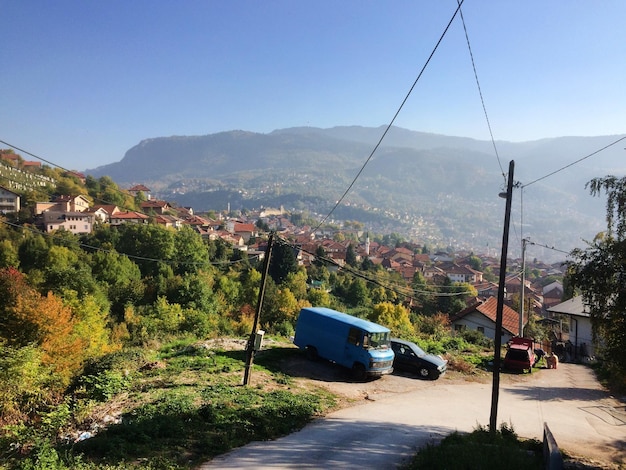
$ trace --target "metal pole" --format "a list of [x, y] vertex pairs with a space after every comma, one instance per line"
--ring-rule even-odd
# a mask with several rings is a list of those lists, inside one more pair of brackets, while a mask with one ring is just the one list
[[261, 286], [259, 292], [256, 311], [251, 334], [247, 344], [246, 353], [246, 361], [244, 374], [243, 385], [249, 385], [250, 373], [254, 358], [254, 344], [261, 313], [263, 302], [266, 284], [272, 250], [274, 232], [271, 232], [268, 239], [268, 243], [265, 254], [264, 265], [261, 282]]
[[524, 313], [525, 291], [525, 271], [526, 267], [525, 258], [526, 245], [528, 240], [526, 239], [522, 239], [522, 265], [521, 288], [520, 308], [519, 323], [519, 338], [523, 337], [524, 322], [523, 319]]
[[501, 358], [502, 332], [502, 325], [506, 271], [510, 219], [514, 168], [514, 162], [512, 159], [509, 165], [508, 180], [506, 196], [506, 204], [501, 256], [500, 264], [499, 285], [497, 301], [496, 322], [495, 328], [494, 347], [493, 375], [491, 409], [489, 429], [491, 434], [495, 434], [497, 423], [497, 413], [499, 394], [499, 389]]

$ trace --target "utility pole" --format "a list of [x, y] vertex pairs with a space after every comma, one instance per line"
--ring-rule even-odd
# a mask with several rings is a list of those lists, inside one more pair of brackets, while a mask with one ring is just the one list
[[513, 185], [514, 163], [512, 159], [509, 164], [508, 181], [506, 195], [506, 203], [501, 256], [500, 264], [499, 283], [497, 302], [496, 320], [494, 342], [494, 351], [493, 372], [492, 393], [490, 422], [489, 427], [491, 435], [494, 435], [497, 429], [497, 413], [499, 394], [499, 389], [501, 358], [502, 332], [502, 327], [504, 296], [506, 277], [506, 269], [508, 250], [509, 227], [510, 223], [512, 193]]
[[261, 282], [261, 286], [259, 292], [256, 310], [251, 334], [246, 347], [246, 359], [243, 383], [243, 385], [249, 385], [250, 373], [253, 363], [255, 351], [255, 342], [257, 334], [257, 330], [260, 318], [263, 303], [266, 284], [272, 250], [273, 242], [274, 232], [271, 232], [268, 239], [268, 243], [265, 252], [264, 265]]
[[524, 322], [523, 318], [524, 318], [525, 291], [525, 273], [526, 267], [525, 256], [526, 246], [529, 239], [522, 238], [522, 264], [521, 287], [520, 307], [519, 322], [519, 337], [522, 338], [523, 336]]

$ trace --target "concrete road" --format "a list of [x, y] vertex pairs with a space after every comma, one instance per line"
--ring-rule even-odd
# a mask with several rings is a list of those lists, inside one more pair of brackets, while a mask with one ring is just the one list
[[[200, 469], [251, 468], [259, 469], [322, 468], [371, 469], [394, 468], [408, 460], [420, 447], [438, 440], [454, 431], [470, 432], [479, 425], [488, 426], [491, 406], [491, 383], [449, 382], [444, 379], [433, 382], [416, 381], [417, 388], [400, 393], [382, 393], [351, 407], [340, 410], [314, 422], [298, 432], [274, 441], [254, 443], [234, 450], [203, 465]], [[511, 424], [520, 437], [542, 439], [544, 421], [548, 424], [559, 446], [571, 454], [580, 455], [606, 462], [626, 462], [626, 413], [624, 405], [603, 390], [588, 367], [562, 363], [557, 370], [537, 370], [531, 379], [500, 386], [497, 422]]]

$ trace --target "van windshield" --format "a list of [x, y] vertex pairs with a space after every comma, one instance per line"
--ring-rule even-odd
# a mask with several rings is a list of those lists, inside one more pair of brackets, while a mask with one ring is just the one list
[[390, 332], [385, 332], [383, 333], [369, 333], [365, 336], [364, 341], [364, 347], [370, 349], [386, 349], [390, 347]]

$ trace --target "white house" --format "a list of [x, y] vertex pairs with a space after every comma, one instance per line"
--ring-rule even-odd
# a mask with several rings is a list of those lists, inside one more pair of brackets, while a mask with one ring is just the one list
[[18, 194], [13, 192], [6, 188], [0, 186], [0, 213], [12, 213], [20, 211], [20, 198]]
[[80, 212], [61, 212], [47, 211], [43, 213], [43, 224], [46, 232], [52, 232], [56, 230], [64, 230], [69, 231], [75, 234], [90, 233], [92, 232], [93, 224], [93, 215]]
[[[454, 331], [467, 330], [476, 330], [482, 333], [488, 338], [494, 340], [495, 338], [497, 303], [496, 297], [491, 297], [488, 299], [477, 303], [466, 308], [451, 318], [451, 326]], [[509, 307], [505, 304], [503, 307], [502, 330], [502, 342], [506, 343], [513, 337], [519, 335], [519, 313]]]
[[596, 346], [593, 340], [592, 325], [588, 307], [584, 304], [582, 296], [578, 296], [560, 303], [549, 308], [548, 312], [561, 315], [567, 315], [569, 318], [569, 339], [573, 347], [574, 358], [579, 359], [594, 357]]

